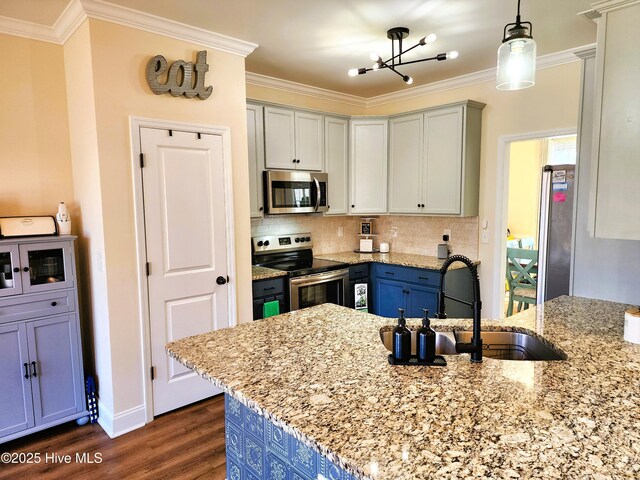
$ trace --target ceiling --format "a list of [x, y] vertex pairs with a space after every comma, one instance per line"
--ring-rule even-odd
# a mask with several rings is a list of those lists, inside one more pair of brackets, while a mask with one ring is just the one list
[[[505, 24], [514, 22], [517, 8], [516, 0], [222, 0], [109, 0], [113, 3], [260, 45], [246, 60], [246, 71], [367, 98], [426, 84], [495, 67], [497, 49], [501, 40]], [[596, 25], [577, 13], [590, 9], [592, 0], [522, 0], [521, 11], [522, 21], [532, 21], [538, 56], [545, 55], [594, 43], [596, 39]], [[403, 73], [413, 77], [414, 83], [410, 87], [391, 71], [384, 70], [354, 77], [346, 76], [350, 68], [371, 66], [370, 54], [373, 50], [385, 59], [391, 56], [391, 41], [386, 38], [386, 30], [397, 26], [410, 28], [410, 36], [404, 40], [405, 48], [413, 45], [428, 33], [436, 33], [439, 39], [432, 45], [416, 48], [416, 54], [403, 57], [404, 61], [454, 50], [459, 51], [459, 59], [419, 63], [398, 69]], [[47, 26], [53, 25], [70, 0], [1, 0], [0, 15]]]

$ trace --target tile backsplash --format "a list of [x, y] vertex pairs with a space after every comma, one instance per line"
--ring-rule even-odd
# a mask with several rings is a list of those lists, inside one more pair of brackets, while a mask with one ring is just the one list
[[[386, 215], [376, 217], [374, 247], [378, 248], [380, 242], [389, 242], [391, 252], [419, 254], [433, 256], [437, 256], [437, 244], [442, 243], [443, 230], [447, 229], [451, 231], [449, 245], [453, 253], [465, 255], [474, 260], [478, 259], [478, 217], [441, 217]], [[359, 228], [361, 217], [353, 216], [290, 215], [280, 215], [251, 220], [252, 236], [311, 232], [314, 239], [314, 254], [334, 253], [353, 250], [359, 247]], [[392, 238], [391, 233], [392, 226], [397, 228], [397, 237]], [[339, 227], [343, 228], [343, 237], [338, 236]]]

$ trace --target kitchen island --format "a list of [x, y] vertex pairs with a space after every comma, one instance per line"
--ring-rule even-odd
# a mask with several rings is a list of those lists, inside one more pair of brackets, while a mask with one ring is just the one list
[[[319, 452], [316, 457], [302, 456], [319, 468], [324, 459], [343, 470], [338, 478], [415, 479], [438, 478], [612, 478], [639, 478], [640, 472], [640, 346], [623, 341], [624, 304], [570, 297], [562, 297], [502, 321], [483, 321], [483, 329], [505, 328], [539, 334], [568, 356], [566, 361], [510, 361], [487, 358], [480, 364], [471, 364], [467, 354], [447, 356], [447, 367], [400, 367], [387, 364], [387, 351], [379, 339], [379, 329], [390, 320], [327, 304], [220, 331], [179, 340], [168, 345], [169, 354], [228, 393], [227, 417], [237, 414], [239, 403], [259, 435], [263, 431], [289, 435], [299, 444]], [[233, 452], [239, 446], [230, 444], [228, 431], [227, 462], [236, 454], [248, 461], [262, 462], [263, 477], [296, 478], [282, 470], [270, 470], [279, 458], [259, 449]], [[470, 329], [470, 320], [433, 320], [435, 330]]]

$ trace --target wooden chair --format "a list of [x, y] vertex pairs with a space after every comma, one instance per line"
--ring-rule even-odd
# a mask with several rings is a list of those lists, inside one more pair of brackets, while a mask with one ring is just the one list
[[513, 305], [514, 301], [518, 302], [517, 312], [521, 311], [523, 304], [525, 309], [528, 309], [529, 304], [536, 304], [537, 274], [538, 251], [533, 249], [507, 248], [507, 261], [506, 278], [509, 285], [509, 298], [507, 312], [507, 316], [513, 315]]

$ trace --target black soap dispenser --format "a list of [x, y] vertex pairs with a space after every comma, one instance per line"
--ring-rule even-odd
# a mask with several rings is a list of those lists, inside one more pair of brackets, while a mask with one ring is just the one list
[[428, 317], [429, 309], [423, 309], [424, 315], [422, 322], [422, 327], [418, 330], [417, 341], [417, 357], [419, 362], [425, 362], [432, 363], [435, 361], [436, 351], [436, 333], [430, 328], [430, 321]]
[[401, 362], [409, 362], [411, 355], [411, 333], [406, 326], [406, 321], [404, 317], [404, 309], [399, 308], [399, 313], [398, 324], [393, 331], [393, 349], [392, 347], [393, 360]]

